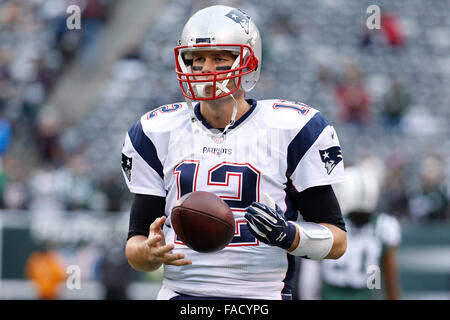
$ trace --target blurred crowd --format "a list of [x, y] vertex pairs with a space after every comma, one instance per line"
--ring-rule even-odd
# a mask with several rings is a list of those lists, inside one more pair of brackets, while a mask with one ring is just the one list
[[[112, 113], [120, 124], [111, 127], [111, 122], [102, 124], [82, 140], [87, 125], [64, 127], [54, 107], [46, 105], [46, 100], [74, 58], [80, 54], [86, 66], [91, 67], [101, 54], [96, 46], [101, 29], [105, 27], [114, 2], [105, 0], [51, 1], [34, 0], [26, 1], [0, 1], [0, 158], [0, 206], [5, 209], [40, 209], [60, 211], [86, 210], [116, 212], [128, 210], [130, 196], [124, 184], [120, 171], [119, 150], [109, 149], [108, 136], [120, 140], [140, 114], [161, 104], [182, 100], [173, 69], [172, 49], [178, 36], [178, 31], [192, 12], [205, 5], [204, 1], [173, 1], [168, 3], [142, 43], [126, 52], [111, 72], [111, 86], [89, 116], [90, 121], [113, 105], [118, 105], [118, 113]], [[400, 16], [395, 14], [395, 8], [382, 8], [381, 30], [368, 30], [365, 26], [365, 11], [350, 24], [344, 18], [363, 5], [351, 2], [342, 19], [335, 19], [343, 29], [342, 34], [320, 20], [336, 14], [337, 8], [327, 0], [315, 5], [306, 3], [292, 5], [301, 7], [305, 15], [320, 8], [327, 14], [317, 15], [317, 22], [311, 18], [297, 19], [286, 9], [290, 2], [279, 6], [263, 0], [258, 6], [240, 1], [230, 1], [231, 5], [240, 6], [257, 20], [262, 29], [264, 62], [260, 82], [251, 95], [258, 98], [275, 97], [297, 99], [321, 110], [337, 128], [349, 164], [354, 162], [359, 152], [369, 149], [383, 160], [387, 172], [381, 208], [405, 220], [449, 219], [449, 165], [448, 137], [443, 142], [435, 129], [446, 120], [430, 111], [421, 118], [422, 105], [405, 75], [390, 71], [386, 65], [373, 76], [378, 62], [389, 61], [395, 65], [396, 56], [406, 55], [415, 57], [415, 35], [408, 33]], [[70, 3], [82, 7], [82, 30], [67, 30], [65, 9]], [[404, 146], [413, 142], [438, 140], [443, 147], [431, 148], [432, 143]], [[14, 143], [32, 152], [13, 152]], [[364, 143], [354, 143], [355, 135], [366, 139]], [[299, 65], [300, 69], [291, 68], [287, 60]], [[395, 146], [388, 145], [391, 139], [397, 141]], [[174, 26], [168, 31], [167, 20]], [[432, 104], [424, 108], [437, 108]], [[329, 49], [337, 48], [336, 54]]]
[[[120, 211], [120, 194], [117, 190], [118, 182], [108, 176], [92, 180], [91, 168], [83, 155], [83, 146], [71, 144], [71, 131], [63, 126], [55, 107], [46, 105], [46, 101], [76, 56], [80, 55], [83, 65], [93, 70], [101, 53], [98, 47], [100, 30], [105, 27], [115, 1], [111, 0], [54, 0], [50, 1], [34, 0], [26, 1], [13, 0], [0, 2], [0, 197], [0, 207], [6, 209], [85, 210]], [[72, 4], [79, 6], [81, 10], [81, 29], [68, 29], [65, 23], [70, 14], [65, 11]]]
[[[450, 21], [445, 15], [450, 9], [449, 1], [436, 1], [430, 6], [419, 1], [383, 1], [381, 30], [369, 30], [365, 25], [368, 1], [281, 1], [263, 0], [256, 2], [230, 0], [223, 3], [241, 8], [256, 20], [263, 38], [263, 62], [260, 82], [248, 97], [261, 99], [276, 98], [299, 100], [320, 110], [336, 128], [348, 166], [370, 157], [378, 164], [379, 174], [384, 176], [378, 211], [391, 213], [401, 221], [450, 221], [450, 94], [447, 89], [450, 82], [450, 45]], [[131, 197], [120, 171], [120, 151], [125, 133], [142, 114], [160, 105], [183, 100], [174, 71], [173, 47], [186, 20], [192, 13], [211, 2], [202, 0], [169, 0], [141, 43], [130, 47], [114, 65], [102, 96], [82, 123], [68, 126], [62, 122], [57, 107], [46, 104], [50, 95], [76, 58], [81, 58], [83, 68], [94, 71], [102, 52], [98, 42], [114, 8], [116, 0], [0, 0], [0, 209], [48, 213], [75, 214], [87, 211], [121, 213], [129, 211]], [[124, 289], [130, 280], [127, 262], [120, 260], [123, 241], [119, 241], [107, 249], [89, 245], [64, 253], [65, 263], [84, 261], [84, 278], [102, 280], [108, 297], [125, 298]], [[66, 28], [67, 6], [76, 3], [81, 9], [81, 30], [70, 30]], [[43, 264], [42, 254], [48, 249], [37, 251], [31, 260]], [[119, 287], [115, 287], [118, 272], [123, 276]], [[34, 277], [33, 267], [28, 267], [28, 277]], [[61, 271], [56, 270], [57, 278], [62, 278]]]

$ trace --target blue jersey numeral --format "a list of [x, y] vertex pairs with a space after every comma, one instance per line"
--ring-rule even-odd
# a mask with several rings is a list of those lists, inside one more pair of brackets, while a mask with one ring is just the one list
[[[224, 162], [208, 170], [208, 178], [207, 185], [216, 186], [230, 187], [230, 176], [237, 176], [239, 180], [238, 189], [233, 192], [236, 196], [224, 195], [219, 195], [230, 207], [232, 211], [245, 212], [245, 209], [255, 201], [259, 201], [260, 172], [248, 163], [241, 164], [235, 163]], [[196, 191], [197, 177], [200, 161], [196, 160], [186, 160], [179, 163], [174, 169], [173, 174], [177, 176], [177, 199], [190, 192]], [[229, 246], [252, 246], [259, 245], [259, 241], [250, 232], [246, 224], [245, 220], [238, 220], [236, 223], [236, 233]], [[177, 237], [175, 243], [182, 243]]]
[[177, 199], [181, 198], [184, 195], [191, 192], [196, 191], [196, 186], [198, 169], [200, 161], [196, 160], [185, 160], [180, 163], [174, 168], [174, 173], [177, 177]]
[[255, 168], [248, 164], [241, 164], [224, 162], [213, 168], [208, 172], [208, 185], [223, 186], [229, 186], [229, 180], [230, 176], [237, 176], [239, 179], [239, 183], [237, 196], [220, 196], [229, 206], [234, 211], [245, 211], [245, 209], [255, 201], [259, 201], [259, 181], [260, 173]]

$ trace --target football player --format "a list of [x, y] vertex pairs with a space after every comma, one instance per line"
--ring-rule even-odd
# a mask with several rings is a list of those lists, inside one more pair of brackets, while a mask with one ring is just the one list
[[325, 260], [321, 262], [309, 261], [301, 261], [299, 285], [300, 299], [318, 299], [335, 300], [340, 299], [349, 300], [396, 299], [400, 297], [397, 272], [396, 251], [401, 239], [401, 230], [398, 220], [393, 216], [386, 213], [374, 214], [379, 196], [380, 182], [373, 173], [374, 169], [369, 171], [363, 166], [346, 167], [346, 177], [345, 182], [335, 186], [336, 195], [341, 205], [348, 232], [348, 246], [344, 255], [339, 260]]
[[[142, 116], [126, 135], [122, 155], [122, 166], [125, 180], [131, 192], [135, 194], [131, 210], [126, 254], [131, 266], [137, 270], [148, 272], [164, 266], [163, 284], [157, 299], [247, 298], [256, 299], [290, 299], [295, 255], [317, 260], [338, 258], [344, 253], [346, 246], [346, 231], [339, 205], [330, 184], [343, 181], [343, 157], [336, 132], [319, 111], [301, 103], [277, 99], [260, 101], [245, 98], [245, 93], [253, 89], [260, 76], [262, 59], [260, 34], [253, 20], [240, 9], [218, 5], [197, 11], [185, 25], [174, 53], [177, 78], [186, 101], [161, 106]], [[186, 193], [200, 190], [212, 192], [222, 198], [230, 207], [234, 215], [236, 230], [235, 236], [226, 248], [214, 253], [199, 253], [190, 249], [180, 241], [171, 226], [170, 214], [175, 202]], [[297, 222], [299, 210], [304, 218], [304, 222]]]

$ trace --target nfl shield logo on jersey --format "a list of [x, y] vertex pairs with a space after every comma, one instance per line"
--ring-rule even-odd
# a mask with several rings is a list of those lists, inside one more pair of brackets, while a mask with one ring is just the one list
[[325, 168], [327, 169], [328, 176], [331, 173], [338, 163], [342, 161], [343, 159], [341, 148], [339, 146], [335, 146], [329, 148], [325, 150], [319, 150], [320, 155], [322, 162], [326, 163], [325, 164]]

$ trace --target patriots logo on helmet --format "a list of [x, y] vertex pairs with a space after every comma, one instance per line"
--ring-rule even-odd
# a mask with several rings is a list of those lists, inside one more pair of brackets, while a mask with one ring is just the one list
[[244, 30], [245, 30], [246, 34], [249, 34], [249, 25], [250, 17], [242, 11], [240, 10], [234, 9], [225, 15], [226, 16], [231, 19], [237, 23], [239, 23]]
[[341, 149], [339, 146], [335, 146], [329, 148], [325, 150], [319, 150], [320, 155], [322, 162], [326, 163], [325, 164], [325, 167], [327, 170], [328, 175], [330, 175], [333, 170], [336, 166], [337, 164], [343, 160], [343, 157]]

